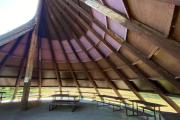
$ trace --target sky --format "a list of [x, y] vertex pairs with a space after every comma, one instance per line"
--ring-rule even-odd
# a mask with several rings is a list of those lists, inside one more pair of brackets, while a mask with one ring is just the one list
[[7, 32], [12, 30], [24, 24], [33, 18], [36, 12], [38, 4], [38, 0], [0, 0], [0, 35], [7, 33]]

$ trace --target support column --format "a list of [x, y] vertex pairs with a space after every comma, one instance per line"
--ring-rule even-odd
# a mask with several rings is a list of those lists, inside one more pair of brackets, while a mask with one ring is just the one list
[[35, 29], [33, 32], [31, 41], [29, 51], [27, 63], [25, 76], [24, 81], [23, 95], [22, 98], [21, 103], [22, 101], [22, 109], [25, 110], [28, 108], [28, 101], [30, 89], [30, 87], [32, 76], [34, 61], [36, 49], [37, 43], [37, 35]]

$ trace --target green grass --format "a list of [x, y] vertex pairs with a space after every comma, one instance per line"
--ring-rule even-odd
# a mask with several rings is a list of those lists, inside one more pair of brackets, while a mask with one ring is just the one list
[[[142, 92], [140, 93], [147, 101], [161, 104], [166, 105], [168, 106], [166, 107], [164, 107], [161, 109], [162, 111], [175, 112], [174, 109], [169, 106], [159, 95], [150, 93], [144, 93]], [[42, 90], [42, 96], [43, 98], [47, 98], [51, 95], [56, 93], [56, 91], [59, 91], [59, 88], [55, 87], [47, 88], [49, 87], [43, 87]], [[14, 88], [12, 87], [0, 87], [0, 91], [6, 92], [7, 93], [3, 96], [7, 97], [2, 100], [11, 100], [14, 92]], [[127, 91], [119, 90], [119, 91], [123, 97], [130, 99], [137, 99], [137, 98], [131, 91]], [[71, 88], [65, 87], [64, 86], [63, 91], [69, 91], [69, 94], [75, 95], [79, 95], [79, 94], [76, 88]], [[106, 95], [114, 95], [115, 97], [115, 93], [110, 89], [99, 89], [100, 93]], [[38, 95], [39, 89], [34, 87], [31, 87], [30, 91], [30, 95]], [[92, 88], [81, 88], [80, 90], [84, 92], [94, 92], [96, 91]], [[180, 106], [180, 97], [170, 97], [174, 102]], [[18, 95], [20, 96], [23, 94], [21, 93], [23, 90], [21, 86], [18, 90]], [[92, 95], [90, 94], [85, 94], [87, 93], [83, 94], [81, 94], [85, 97], [89, 96], [88, 99], [92, 97]], [[33, 97], [30, 96], [30, 99], [37, 99], [38, 97], [39, 96]], [[18, 99], [20, 100], [20, 98], [15, 98]]]

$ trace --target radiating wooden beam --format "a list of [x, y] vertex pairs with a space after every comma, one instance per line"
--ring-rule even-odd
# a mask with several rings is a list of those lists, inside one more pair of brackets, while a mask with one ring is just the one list
[[[147, 79], [151, 80], [152, 81], [163, 81], [163, 78], [157, 77], [148, 77]], [[0, 76], [0, 78], [11, 78], [9, 79], [14, 78], [18, 78], [18, 76]], [[127, 80], [132, 81], [136, 81], [141, 80], [137, 77], [135, 78], [130, 78]], [[119, 78], [109, 79], [112, 81], [121, 81], [121, 80], [120, 76]], [[53, 80], [58, 79], [56, 77], [53, 77], [49, 78], [42, 78], [43, 80], [46, 79], [55, 79]], [[88, 71], [90, 70], [86, 71], [90, 73], [93, 72], [98, 72], [97, 68], [96, 70]], [[101, 78], [97, 79], [93, 79], [96, 81], [103, 81], [103, 79]], [[68, 80], [71, 78], [61, 78], [61, 80]], [[81, 79], [76, 79], [79, 80], [87, 80], [88, 78], [87, 79], [85, 78]], [[31, 79], [38, 79], [38, 77], [34, 77]], [[81, 73], [85, 72], [83, 71], [85, 70], [81, 70]], [[78, 71], [74, 71], [72, 72], [76, 72]], [[103, 71], [106, 72], [108, 71]]]
[[[96, 0], [79, 0], [84, 3], [93, 9], [97, 10], [98, 11], [104, 15], [108, 17], [108, 18], [118, 22], [119, 23], [123, 26], [130, 30], [131, 30], [139, 34], [143, 34], [148, 37], [152, 38], [150, 42], [156, 45], [162, 49], [167, 50], [165, 51], [169, 53], [176, 58], [180, 59], [180, 54], [179, 56], [178, 51], [180, 51], [180, 45], [179, 43], [169, 39], [165, 38], [163, 34], [141, 23], [131, 19], [131, 20], [128, 19], [122, 15], [114, 11], [106, 6], [103, 5]], [[65, 0], [67, 1], [69, 0]]]
[[[61, 10], [64, 17], [63, 16], [61, 21], [64, 21], [63, 18], [67, 18], [66, 19], [65, 21], [68, 21], [70, 23], [72, 28], [74, 28], [74, 31], [77, 31], [81, 33], [79, 34], [84, 34], [84, 36], [89, 42], [96, 50], [101, 56], [111, 67], [116, 74], [120, 76], [120, 77], [125, 83], [132, 91], [139, 99], [144, 100], [143, 98], [138, 92], [127, 78], [122, 72], [121, 70], [121, 73], [119, 69], [118, 71], [115, 67], [114, 63], [113, 63], [108, 59], [106, 59], [106, 57], [99, 48], [95, 45], [90, 37], [86, 35], [87, 34], [82, 32], [82, 31], [74, 21], [73, 23], [73, 18], [71, 21], [71, 18], [66, 15], [68, 14], [62, 11], [64, 10]], [[82, 20], [81, 22], [83, 22]], [[75, 26], [76, 24], [76, 28]]]
[[42, 42], [41, 44], [42, 41], [40, 37], [38, 39], [38, 55], [37, 60], [38, 58], [37, 62], [38, 60], [37, 65], [38, 63], [37, 67], [38, 65], [38, 82], [39, 80], [38, 84], [38, 88], [39, 100], [41, 99], [42, 93], [42, 88], [41, 90], [42, 86]]
[[[157, 64], [150, 60], [149, 59], [146, 55], [136, 48], [124, 40], [118, 35], [111, 30], [106, 28], [106, 26], [105, 26], [99, 21], [93, 18], [92, 17], [92, 16], [83, 9], [77, 5], [75, 5], [77, 4], [71, 1], [65, 1], [79, 12], [91, 22], [92, 22], [98, 26], [106, 32], [106, 34], [110, 35], [113, 38], [119, 42], [122, 46], [126, 48], [134, 55], [140, 58], [140, 60], [141, 60], [146, 64], [150, 66], [148, 67], [154, 68], [152, 69], [156, 71], [171, 83], [178, 89], [180, 89], [180, 83], [176, 80], [175, 79], [173, 75], [163, 68]], [[62, 4], [65, 5], [66, 4], [63, 4], [64, 2], [62, 1]], [[68, 8], [67, 4], [66, 7], [67, 8]]]
[[[57, 19], [57, 21], [59, 21], [59, 25], [60, 23], [64, 31], [64, 33], [68, 39], [68, 42], [70, 46], [73, 51], [73, 52], [81, 65], [84, 73], [85, 73], [88, 78], [88, 79], [94, 88], [97, 94], [100, 95], [100, 93], [98, 89], [98, 87], [96, 83], [91, 75], [88, 71], [88, 69], [84, 63], [83, 63], [81, 59], [77, 53], [75, 48], [70, 41], [70, 37], [68, 37], [72, 35], [71, 34], [67, 28], [63, 25], [64, 24], [60, 22], [60, 20]], [[50, 14], [54, 17], [56, 18], [58, 17], [54, 15], [54, 16], [52, 14], [54, 13], [50, 12], [52, 13]], [[102, 97], [101, 99], [103, 99]]]
[[37, 45], [37, 32], [36, 34], [35, 29], [32, 34], [32, 36], [29, 50], [27, 62], [26, 71], [24, 81], [23, 94], [21, 102], [22, 102], [22, 109], [26, 110], [28, 107], [28, 102], [30, 87], [32, 75], [34, 63], [35, 54]]
[[[175, 108], [176, 111], [179, 111], [179, 106], [173, 101], [168, 97], [164, 95], [162, 91], [150, 82], [141, 72], [141, 71], [134, 66], [132, 66], [130, 62], [118, 52], [107, 42], [99, 35], [85, 23], [86, 22], [82, 20], [78, 15], [74, 13], [74, 14], [69, 15], [66, 13], [65, 12], [64, 17], [66, 14], [66, 18], [68, 16], [74, 15], [79, 21], [79, 25], [80, 23], [81, 27], [83, 26], [87, 28], [84, 30], [89, 30], [100, 40], [112, 50], [116, 55], [118, 57], [125, 62], [127, 66], [129, 66], [131, 70], [135, 72], [139, 77], [142, 80], [147, 83], [153, 88], [155, 93], [159, 94], [164, 100], [174, 108]], [[136, 91], [127, 81], [128, 81], [125, 75], [124, 75], [120, 72], [115, 69], [115, 67], [111, 61], [107, 59], [108, 63], [110, 63], [112, 67], [113, 66], [115, 72], [116, 70], [116, 73], [120, 75], [121, 79], [123, 77], [125, 83], [129, 85], [133, 91]], [[99, 53], [103, 56], [100, 50]], [[137, 95], [138, 95], [137, 92], [134, 93]], [[93, 44], [92, 41], [91, 44]], [[95, 44], [94, 47], [96, 47]], [[76, 23], [71, 23], [74, 24]]]
[[[0, 73], [2, 71], [5, 66], [6, 61], [10, 58], [8, 57], [12, 57], [11, 56], [18, 46], [21, 41], [25, 36], [24, 34], [23, 36], [22, 36], [18, 38], [17, 39], [16, 41], [9, 51], [2, 59], [0, 62]], [[19, 77], [15, 80], [17, 81], [17, 79], [19, 78], [21, 73], [21, 68], [22, 68], [21, 66], [18, 72], [18, 76]], [[14, 94], [12, 98], [12, 100], [13, 100], [16, 93], [16, 87], [14, 93]]]
[[27, 41], [25, 46], [26, 46], [24, 49], [23, 57], [22, 58], [20, 62], [18, 73], [17, 77], [16, 78], [15, 87], [14, 92], [12, 98], [12, 100], [14, 100], [16, 96], [20, 83], [21, 78], [22, 80], [24, 69], [25, 71], [25, 66], [28, 53], [30, 45], [31, 38], [32, 34], [32, 31], [30, 31], [28, 35]]
[[0, 61], [0, 73], [2, 71], [5, 65], [5, 64], [7, 61], [11, 56], [18, 46], [21, 40], [23, 39], [24, 35], [20, 37], [19, 37], [12, 46], [8, 52]]
[[58, 64], [57, 63], [55, 54], [53, 49], [52, 40], [50, 36], [48, 39], [48, 41], [50, 50], [52, 59], [53, 61], [53, 65], [55, 70], [56, 78], [57, 76], [57, 81], [59, 88], [60, 94], [62, 91], [62, 87], [61, 76], [59, 72]]
[[82, 48], [80, 49], [84, 49], [83, 50], [91, 60], [97, 67], [98, 71], [104, 76], [104, 78], [106, 81], [110, 86], [113, 90], [117, 96], [122, 97], [122, 96], [117, 89], [117, 88], [112, 82], [111, 80], [110, 82], [110, 79], [108, 75], [104, 72], [103, 72], [101, 67], [98, 63], [94, 61], [94, 59], [90, 53], [86, 51], [86, 49], [79, 39], [78, 39], [76, 35], [76, 39], [79, 41], [77, 41], [78, 45]]
[[39, 0], [39, 3], [37, 11], [35, 17], [34, 16], [35, 21], [35, 25], [34, 29], [32, 33], [32, 37], [31, 39], [29, 51], [27, 61], [26, 70], [25, 74], [24, 81], [23, 93], [21, 101], [22, 105], [22, 109], [24, 110], [28, 109], [28, 102], [30, 90], [31, 81], [32, 77], [33, 70], [35, 58], [36, 53], [38, 36], [39, 32], [39, 25], [40, 19], [42, 8], [43, 1], [41, 0]]
[[[62, 34], [61, 35], [62, 31], [61, 29], [58, 28], [57, 27], [54, 23], [55, 22], [54, 17], [53, 19], [49, 12], [49, 10], [46, 6], [47, 10], [47, 13], [50, 18], [48, 18], [46, 19], [50, 22], [48, 23], [52, 25], [50, 26], [49, 24], [49, 27], [52, 27], [55, 33], [59, 38], [58, 43], [59, 41], [59, 44], [62, 49], [63, 55], [64, 55], [68, 65], [68, 67], [72, 76], [78, 91], [80, 95], [81, 96], [82, 96], [79, 83], [78, 82], [76, 78], [76, 76], [74, 72], [73, 73], [73, 68], [67, 55], [65, 51], [65, 49], [62, 43], [61, 42], [60, 38], [63, 36], [61, 36]], [[58, 29], [60, 30], [58, 31], [57, 32]]]
[[[76, 52], [75, 48], [74, 47], [70, 41], [70, 36], [68, 39], [68, 42], [76, 57], [80, 63], [83, 69], [83, 71], [86, 75], [88, 79], [94, 88], [97, 94], [100, 95], [100, 93], [98, 89], [98, 87], [93, 78], [90, 74], [89, 72], [88, 74], [88, 69], [84, 63], [83, 63], [81, 59]], [[65, 28], [63, 27], [63, 29], [67, 29]], [[68, 32], [67, 30], [66, 32]]]

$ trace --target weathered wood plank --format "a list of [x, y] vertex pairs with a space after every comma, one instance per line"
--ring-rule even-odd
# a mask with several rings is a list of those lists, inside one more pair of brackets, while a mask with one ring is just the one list
[[[98, 71], [104, 76], [104, 78], [113, 90], [117, 96], [123, 97], [122, 96], [118, 91], [117, 88], [112, 82], [111, 80], [110, 82], [110, 79], [108, 75], [104, 72], [103, 71], [100, 65], [96, 62], [94, 60], [93, 56], [90, 54], [89, 53], [86, 49], [85, 47], [77, 37], [75, 34], [74, 35], [77, 40], [78, 45], [82, 48], [80, 49], [84, 49], [83, 50], [87, 55], [93, 62], [97, 67]], [[58, 9], [60, 9], [59, 7]]]
[[[48, 8], [49, 7], [45, 7], [47, 8], [47, 12], [50, 18], [48, 20], [51, 25], [52, 23], [52, 26], [49, 25], [49, 27], [53, 27], [55, 33], [59, 38], [58, 43], [59, 41], [59, 44], [62, 49], [63, 55], [64, 55], [67, 62], [68, 67], [72, 76], [75, 83], [77, 89], [80, 95], [81, 96], [82, 96], [79, 83], [78, 82], [76, 78], [76, 76], [74, 72], [73, 73], [73, 69], [69, 59], [65, 51], [65, 48], [61, 42], [60, 39], [62, 36], [60, 35], [63, 35], [58, 33], [60, 30], [60, 33], [62, 33], [62, 30], [58, 28], [57, 27], [57, 26], [53, 23], [57, 21], [53, 18], [52, 17], [50, 14], [50, 12]], [[56, 30], [59, 29], [59, 31]]]
[[39, 23], [41, 14], [42, 6], [43, 3], [42, 0], [39, 1], [38, 9], [36, 15], [34, 19], [35, 19], [35, 22], [36, 24], [32, 33], [32, 37], [31, 39], [29, 51], [27, 61], [26, 70], [24, 80], [23, 95], [21, 101], [22, 105], [22, 109], [24, 110], [28, 109], [28, 103], [30, 88], [32, 76], [34, 64], [35, 58], [36, 53], [38, 36], [39, 28]]
[[[144, 75], [145, 74], [142, 74], [140, 70], [134, 66], [131, 66], [131, 63], [117, 51], [110, 45], [99, 35], [89, 26], [75, 13], [72, 10], [71, 12], [72, 13], [71, 15], [77, 18], [79, 22], [78, 22], [81, 26], [81, 27], [83, 26], [85, 30], [87, 29], [89, 30], [96, 35], [99, 40], [100, 40], [110, 48], [118, 57], [126, 63], [126, 65], [130, 67], [132, 71], [133, 71], [137, 74], [139, 78], [149, 84], [154, 90], [154, 92], [156, 92], [158, 94], [169, 104], [177, 111], [179, 111], [180, 109], [178, 105], [168, 97], [167, 96], [163, 94], [163, 92], [149, 81]], [[112, 66], [114, 66], [114, 67], [111, 68], [115, 71], [116, 71], [117, 75], [118, 73], [120, 77], [123, 78], [125, 83], [129, 85], [129, 86], [133, 91], [137, 91], [127, 82], [126, 76], [124, 75], [120, 72], [115, 69], [116, 68], [113, 64], [112, 62], [111, 64], [111, 61], [107, 59], [108, 63]], [[69, 20], [66, 12], [64, 15], [65, 18], [66, 16], [68, 20], [66, 21], [70, 21], [70, 17]], [[68, 23], [72, 23], [73, 25], [77, 24], [72, 21]], [[103, 56], [101, 52], [102, 51], [97, 51], [100, 52], [102, 56]], [[134, 93], [138, 96], [137, 92]], [[97, 49], [95, 45], [93, 45], [96, 49]], [[77, 31], [76, 29], [75, 31]], [[92, 42], [91, 44], [93, 44]]]
[[23, 57], [21, 59], [19, 68], [17, 77], [16, 78], [15, 87], [13, 95], [12, 100], [14, 100], [16, 96], [20, 83], [21, 78], [22, 80], [23, 73], [25, 69], [25, 66], [28, 53], [30, 45], [31, 38], [32, 34], [32, 31], [31, 31], [28, 36], [28, 37], [25, 49], [24, 50]]
[[[113, 31], [109, 29], [97, 20], [92, 18], [92, 16], [91, 16], [84, 10], [73, 2], [71, 1], [65, 1], [68, 3], [79, 12], [88, 19], [92, 22], [93, 22], [102, 29], [106, 32], [106, 34], [110, 35], [113, 38], [123, 46], [129, 50], [130, 50], [131, 53], [136, 56], [140, 58], [144, 63], [148, 65], [156, 71], [162, 76], [169, 81], [178, 89], [180, 89], [180, 83], [176, 80], [175, 79], [173, 75], [163, 68], [151, 60], [146, 56], [139, 50], [124, 40], [119, 36], [113, 32]], [[61, 3], [64, 5], [66, 4], [63, 4], [64, 2]], [[66, 7], [67, 8], [68, 8], [67, 4]]]
[[36, 55], [37, 40], [37, 32], [36, 34], [35, 29], [33, 32], [31, 41], [29, 51], [27, 62], [26, 71], [25, 75], [24, 82], [23, 94], [21, 102], [22, 102], [22, 109], [26, 110], [28, 107], [28, 100], [29, 96], [30, 86], [32, 75], [34, 63], [35, 53]]
[[165, 2], [169, 3], [173, 5], [173, 4], [177, 6], [180, 6], [180, 1], [178, 0], [155, 0], [158, 1]]
[[[109, 18], [113, 20], [118, 22], [119, 23], [123, 26], [129, 29], [130, 30], [137, 32], [139, 34], [143, 34], [147, 36], [147, 37], [154, 38], [151, 41], [152, 43], [156, 45], [162, 49], [164, 49], [173, 56], [180, 59], [180, 55], [178, 54], [177, 54], [180, 49], [180, 44], [172, 40], [166, 38], [159, 32], [143, 24], [132, 19], [130, 20], [125, 17], [122, 15], [103, 5], [96, 0], [79, 0], [89, 6], [93, 9], [97, 10], [98, 11]], [[164, 42], [165, 41], [167, 42]]]

